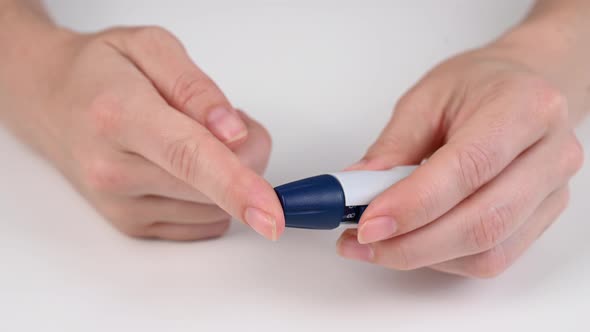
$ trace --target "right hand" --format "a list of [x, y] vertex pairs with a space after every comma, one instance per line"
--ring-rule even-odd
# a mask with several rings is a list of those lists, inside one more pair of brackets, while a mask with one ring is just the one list
[[15, 48], [8, 51], [13, 55], [10, 65], [0, 70], [0, 107], [10, 110], [1, 115], [12, 130], [54, 163], [99, 212], [109, 219], [116, 228], [131, 236], [177, 240], [193, 240], [220, 236], [227, 230], [231, 216], [245, 222], [266, 238], [276, 240], [285, 229], [281, 206], [271, 186], [260, 175], [267, 165], [270, 149], [270, 137], [262, 126], [241, 112], [234, 109], [214, 82], [191, 61], [179, 41], [168, 32], [160, 28], [142, 28], [118, 28], [91, 35], [80, 35], [62, 31], [33, 44], [30, 51]]

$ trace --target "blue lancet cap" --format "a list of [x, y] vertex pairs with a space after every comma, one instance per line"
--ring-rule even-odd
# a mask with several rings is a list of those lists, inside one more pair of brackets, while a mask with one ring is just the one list
[[287, 227], [313, 229], [333, 229], [338, 227], [341, 223], [345, 207], [345, 196], [342, 188], [338, 180], [334, 177], [330, 175], [320, 175], [313, 177], [304, 179], [279, 186], [274, 189], [277, 194], [283, 208]]

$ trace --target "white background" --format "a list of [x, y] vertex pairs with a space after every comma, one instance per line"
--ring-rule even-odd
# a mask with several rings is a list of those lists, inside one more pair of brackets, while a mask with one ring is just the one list
[[[133, 240], [118, 234], [88, 206], [52, 168], [38, 158], [0, 129], [0, 331], [205, 331], [212, 330], [295, 331], [335, 330], [342, 331], [449, 331], [588, 331], [590, 327], [590, 250], [587, 195], [590, 184], [590, 169], [584, 168], [573, 182], [571, 207], [531, 250], [505, 274], [494, 280], [468, 280], [426, 271], [400, 273], [338, 258], [333, 245], [340, 232], [287, 231], [281, 242], [271, 244], [238, 224], [221, 240], [186, 244]], [[359, 158], [386, 122], [396, 99], [433, 65], [452, 54], [489, 41], [523, 16], [532, 1], [448, 1], [226, 1], [52, 0], [47, 2], [58, 22], [86, 32], [114, 25], [161, 24], [176, 33], [196, 60], [227, 93], [231, 100], [268, 126], [274, 138], [274, 152], [267, 177], [274, 184], [339, 169]], [[590, 125], [580, 129], [583, 144], [590, 144]]]

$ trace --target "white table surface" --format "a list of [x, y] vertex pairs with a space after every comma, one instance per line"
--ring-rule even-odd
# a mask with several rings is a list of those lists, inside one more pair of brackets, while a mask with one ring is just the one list
[[[339, 231], [321, 232], [288, 230], [280, 243], [270, 243], [238, 224], [221, 240], [192, 243], [178, 243], [132, 240], [115, 232], [53, 169], [0, 129], [0, 331], [315, 331], [327, 330], [350, 331], [538, 331], [590, 331], [590, 250], [587, 194], [590, 187], [590, 170], [586, 166], [573, 181], [571, 206], [533, 248], [506, 273], [494, 280], [467, 280], [428, 271], [396, 272], [339, 258], [334, 247]], [[426, 70], [449, 55], [485, 42], [522, 17], [531, 1], [434, 1], [294, 1], [228, 1], [52, 0], [46, 2], [59, 22], [86, 32], [116, 24], [160, 24], [178, 34], [196, 60], [219, 84], [233, 101], [267, 125], [274, 137], [274, 152], [267, 176], [275, 184], [340, 168], [360, 157], [384, 124], [396, 99]], [[583, 143], [590, 147], [590, 124], [579, 130]]]

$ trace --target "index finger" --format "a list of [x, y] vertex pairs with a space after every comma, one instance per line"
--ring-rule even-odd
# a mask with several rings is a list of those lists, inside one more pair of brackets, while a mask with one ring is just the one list
[[234, 217], [245, 222], [265, 237], [276, 240], [284, 230], [284, 219], [281, 206], [271, 185], [252, 170], [242, 164], [235, 154], [201, 125], [175, 110], [155, 96], [152, 100], [140, 100], [125, 106], [132, 108], [133, 112], [123, 112], [122, 129], [118, 135], [120, 143], [127, 149], [144, 157], [201, 192]]
[[224, 94], [214, 81], [199, 68], [190, 58], [181, 42], [174, 35], [163, 28], [155, 27], [143, 27], [139, 28], [115, 29], [115, 33], [107, 34], [109, 38], [109, 44], [130, 60], [152, 83], [171, 106], [187, 115], [209, 129], [215, 136], [229, 145], [236, 146], [245, 140], [248, 133], [245, 125]]
[[562, 99], [554, 94], [539, 98], [536, 89], [529, 96], [522, 91], [495, 100], [482, 108], [455, 133], [444, 146], [434, 153], [430, 159], [417, 169], [408, 177], [390, 188], [374, 200], [365, 211], [359, 223], [359, 242], [366, 243], [375, 242], [412, 231], [429, 223], [441, 216], [496, 176], [521, 153], [543, 137], [549, 125], [563, 113], [555, 110], [562, 110], [565, 106]]

